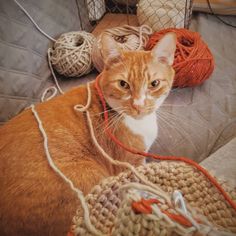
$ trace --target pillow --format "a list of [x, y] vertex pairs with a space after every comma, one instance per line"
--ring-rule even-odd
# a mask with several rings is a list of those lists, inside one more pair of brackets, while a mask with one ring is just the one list
[[[236, 1], [234, 0], [209, 0], [210, 4], [212, 9], [215, 14], [228, 15], [236, 15]], [[193, 11], [197, 11], [211, 13], [211, 11], [208, 5], [207, 0], [194, 0], [193, 3]]]

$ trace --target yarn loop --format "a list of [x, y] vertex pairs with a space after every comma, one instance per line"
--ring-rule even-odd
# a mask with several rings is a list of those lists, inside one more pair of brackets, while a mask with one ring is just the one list
[[210, 77], [214, 69], [214, 61], [213, 56], [210, 50], [199, 34], [195, 32], [190, 31], [186, 29], [177, 29], [172, 28], [166, 29], [154, 33], [150, 38], [146, 48], [147, 50], [151, 50], [156, 44], [166, 33], [171, 32], [176, 33], [177, 37], [177, 48], [175, 54], [175, 58], [173, 67], [176, 73], [173, 86], [176, 87], [190, 87], [202, 84], [206, 80]]

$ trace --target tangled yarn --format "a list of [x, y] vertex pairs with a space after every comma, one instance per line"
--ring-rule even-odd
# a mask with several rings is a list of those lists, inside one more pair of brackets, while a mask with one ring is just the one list
[[139, 26], [141, 27], [137, 27], [126, 25], [125, 26], [112, 28], [106, 30], [100, 35], [99, 36], [94, 44], [92, 51], [92, 58], [94, 65], [99, 72], [103, 71], [104, 64], [103, 47], [102, 43], [101, 38], [103, 34], [106, 34], [112, 37], [116, 42], [119, 48], [120, 48], [124, 50], [140, 50], [144, 49], [152, 32], [151, 28], [145, 25]]
[[175, 55], [174, 63], [173, 67], [174, 67], [176, 73], [173, 86], [178, 87], [184, 87], [188, 86], [190, 87], [198, 85], [202, 83], [209, 78], [213, 71], [214, 67], [214, 61], [213, 56], [211, 52], [206, 44], [201, 38], [201, 37], [197, 32], [193, 32], [186, 29], [178, 29], [170, 28], [156, 32], [151, 36], [147, 45], [146, 49], [151, 50], [161, 38], [165, 34], [168, 32], [172, 32], [176, 33], [177, 37], [177, 47]]
[[[194, 219], [197, 219], [199, 226], [198, 230], [189, 223], [178, 220], [177, 216], [179, 213], [176, 206], [162, 202], [151, 205], [153, 212], [146, 214], [134, 212], [133, 204], [143, 199], [149, 200], [154, 197], [158, 199], [154, 192], [151, 193], [149, 189], [135, 189], [141, 181], [130, 171], [124, 172], [115, 177], [109, 177], [93, 188], [93, 190], [86, 196], [86, 200], [90, 213], [90, 218], [93, 225], [101, 232], [105, 235], [135, 236], [152, 235], [195, 235], [194, 233], [201, 232], [201, 235], [220, 235], [215, 232], [225, 231], [235, 233], [236, 231], [236, 215], [234, 209], [225, 202], [224, 198], [220, 195], [215, 187], [211, 185], [205, 176], [194, 168], [184, 163], [172, 161], [163, 161], [158, 163], [154, 162], [137, 168], [137, 171], [147, 179], [170, 195], [177, 189], [181, 191], [187, 203], [187, 209]], [[74, 235], [93, 236], [84, 224], [83, 213], [79, 208], [74, 219], [71, 231]], [[222, 187], [227, 191], [234, 201], [236, 200], [236, 191], [225, 184], [221, 183]]]
[[57, 72], [65, 76], [74, 77], [81, 76], [90, 72], [93, 68], [91, 56], [92, 46], [95, 41], [95, 37], [90, 33], [83, 31], [76, 32], [71, 32], [63, 34], [56, 40], [53, 47], [50, 51], [50, 60], [53, 66]]

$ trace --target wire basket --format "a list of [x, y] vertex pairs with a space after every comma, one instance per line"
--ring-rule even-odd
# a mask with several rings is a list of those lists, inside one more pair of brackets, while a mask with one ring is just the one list
[[101, 19], [104, 14], [105, 14], [106, 10], [105, 4], [104, 0], [87, 0], [86, 3], [87, 1], [87, 6], [89, 18], [90, 22], [95, 22]]
[[158, 31], [162, 29], [171, 28], [189, 28], [192, 12], [192, 4], [193, 0], [139, 0], [137, 8], [137, 15], [139, 24], [146, 24], [150, 26], [154, 31]]
[[119, 13], [132, 14], [136, 14], [137, 0], [106, 0], [106, 8], [107, 12], [112, 13]]
[[192, 13], [193, 0], [130, 0], [87, 0], [88, 9], [90, 22], [98, 23], [99, 21], [105, 13], [118, 13], [127, 14], [127, 19], [130, 14], [136, 14], [140, 25], [146, 24], [151, 27], [154, 31], [158, 31], [162, 29], [169, 28], [189, 28], [190, 23], [191, 19]]

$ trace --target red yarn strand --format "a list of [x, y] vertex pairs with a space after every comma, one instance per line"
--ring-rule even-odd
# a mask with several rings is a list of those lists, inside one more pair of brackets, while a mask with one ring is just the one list
[[140, 155], [146, 157], [150, 157], [154, 159], [161, 160], [168, 160], [181, 161], [193, 166], [205, 175], [211, 183], [215, 186], [232, 208], [236, 211], [236, 204], [231, 198], [224, 190], [214, 177], [211, 176], [208, 172], [208, 171], [198, 164], [192, 160], [184, 157], [166, 156], [155, 155], [155, 154], [143, 152], [128, 147], [121, 142], [112, 134], [110, 129], [108, 128], [109, 120], [108, 112], [106, 107], [106, 103], [102, 92], [99, 85], [99, 78], [101, 77], [101, 73], [96, 79], [95, 83], [95, 87], [100, 98], [103, 107], [104, 113], [104, 118], [106, 127], [105, 130], [106, 134], [118, 145], [127, 151], [134, 154]]

